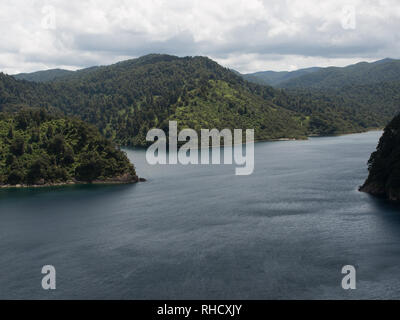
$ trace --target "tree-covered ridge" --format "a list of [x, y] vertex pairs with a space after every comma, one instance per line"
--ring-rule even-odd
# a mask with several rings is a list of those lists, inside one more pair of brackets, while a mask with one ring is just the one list
[[52, 117], [42, 110], [23, 110], [16, 114], [0, 113], [0, 185], [48, 185], [61, 183], [90, 182], [133, 182], [138, 181], [134, 168], [124, 153], [118, 149], [115, 145], [100, 135], [96, 128], [77, 119]]
[[65, 115], [78, 117], [97, 126], [103, 135], [122, 145], [146, 145], [145, 137], [148, 130], [155, 127], [164, 129], [168, 127], [168, 120], [177, 120], [180, 127], [203, 128], [255, 128], [255, 139], [302, 138], [311, 134], [330, 134], [358, 132], [371, 128], [384, 127], [397, 111], [397, 84], [384, 85], [378, 84], [373, 88], [353, 88], [337, 90], [304, 90], [288, 91], [251, 83], [244, 80], [241, 76], [205, 57], [181, 57], [153, 54], [107, 66], [90, 68], [77, 71], [54, 81], [43, 83], [20, 81], [5, 75], [0, 75], [0, 110], [14, 111], [22, 107], [43, 107], [53, 113], [60, 112]]
[[400, 60], [386, 59], [370, 63], [362, 62], [345, 67], [334, 67], [322, 68], [314, 72], [302, 75], [298, 77], [279, 83], [278, 86], [282, 88], [303, 88], [326, 89], [337, 89], [348, 86], [367, 85], [375, 84], [383, 82], [400, 81]]
[[316, 72], [322, 68], [316, 67], [312, 67], [310, 68], [301, 69], [293, 71], [278, 71], [280, 72], [272, 71], [263, 71], [252, 73], [246, 74], [242, 74], [243, 78], [250, 82], [257, 83], [255, 84], [269, 85], [275, 87], [279, 87], [281, 83], [285, 83], [285, 82], [298, 77], [311, 73]]
[[71, 71], [62, 69], [52, 69], [48, 70], [40, 71], [29, 73], [22, 73], [14, 75], [13, 76], [15, 79], [20, 80], [24, 80], [36, 82], [47, 82], [55, 80], [61, 78], [66, 77], [73, 74], [75, 72]]
[[373, 152], [368, 162], [369, 175], [366, 181], [360, 190], [378, 196], [383, 196], [391, 200], [400, 201], [400, 114], [393, 119], [385, 129], [375, 152]]

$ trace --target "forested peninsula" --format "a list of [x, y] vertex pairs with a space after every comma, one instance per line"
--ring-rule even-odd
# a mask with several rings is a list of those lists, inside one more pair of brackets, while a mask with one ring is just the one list
[[129, 161], [126, 155], [113, 143], [102, 136], [95, 127], [77, 119], [57, 117], [49, 114], [43, 110], [22, 110], [15, 114], [0, 113], [0, 187], [19, 186], [45, 186], [84, 183], [134, 183], [140, 180], [136, 174], [135, 168]]

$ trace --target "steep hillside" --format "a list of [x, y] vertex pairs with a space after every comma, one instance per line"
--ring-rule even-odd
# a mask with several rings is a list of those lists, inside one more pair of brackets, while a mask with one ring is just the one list
[[359, 190], [377, 196], [381, 196], [394, 201], [400, 201], [400, 115], [397, 115], [385, 129], [377, 147], [377, 149], [371, 156], [368, 162], [369, 175], [365, 183]]
[[49, 104], [49, 101], [54, 97], [54, 91], [50, 85], [39, 83], [17, 80], [13, 77], [0, 73], [0, 112], [8, 111], [11, 112], [26, 108], [44, 108], [53, 113], [57, 113], [57, 111], [61, 114], [62, 112], [56, 109]]

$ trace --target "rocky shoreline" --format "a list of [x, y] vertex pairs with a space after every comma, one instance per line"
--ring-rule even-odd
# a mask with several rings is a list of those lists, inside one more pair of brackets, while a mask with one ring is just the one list
[[359, 189], [359, 191], [368, 193], [374, 196], [386, 199], [392, 202], [400, 203], [400, 143], [400, 115], [397, 115], [386, 127], [379, 141], [376, 151], [372, 153], [368, 162], [368, 176], [364, 184]]
[[367, 193], [372, 195], [374, 196], [381, 197], [385, 196], [386, 193], [384, 188], [385, 187], [380, 184], [376, 183], [367, 183], [367, 182], [360, 186], [358, 190], [361, 192]]
[[144, 182], [147, 180], [137, 176], [133, 176], [129, 174], [124, 174], [124, 175], [106, 179], [102, 180], [95, 180], [91, 182], [88, 182], [73, 180], [62, 182], [52, 183], [54, 182], [45, 182], [43, 178], [35, 184], [29, 185], [25, 184], [7, 185], [0, 185], [0, 188], [32, 188], [53, 187], [57, 186], [80, 185], [87, 185], [94, 184], [98, 185], [102, 184], [107, 185], [127, 184], [131, 184], [140, 182]]
[[385, 186], [379, 183], [375, 182], [367, 182], [359, 188], [359, 192], [364, 192], [376, 197], [383, 198], [393, 202], [400, 202], [400, 190], [396, 190], [392, 188], [386, 189]]

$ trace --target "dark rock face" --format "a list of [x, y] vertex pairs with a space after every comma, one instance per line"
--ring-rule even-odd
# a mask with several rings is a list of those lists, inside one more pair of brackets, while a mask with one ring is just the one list
[[363, 192], [364, 192], [377, 196], [382, 196], [385, 194], [385, 190], [384, 185], [379, 183], [369, 182], [370, 183], [366, 183], [358, 189]]
[[360, 191], [369, 193], [369, 194], [386, 198], [392, 201], [400, 201], [400, 114], [393, 119], [385, 129], [377, 147], [377, 149], [371, 156], [368, 162], [369, 175], [363, 186], [360, 187]]

